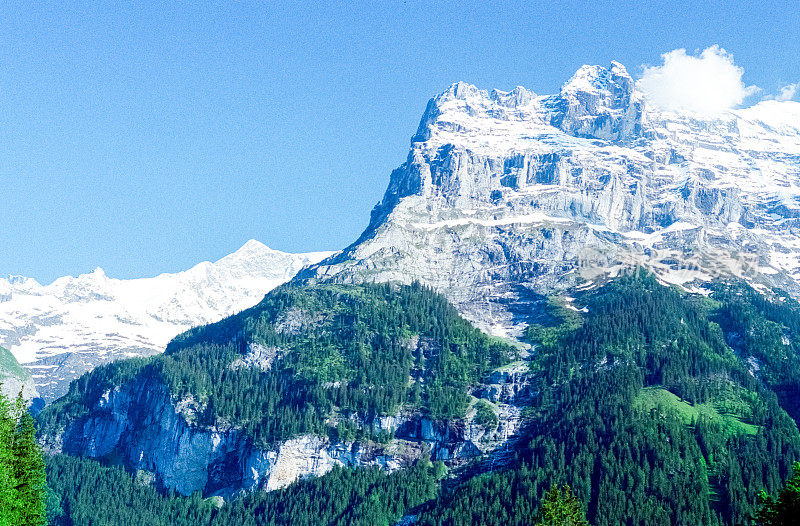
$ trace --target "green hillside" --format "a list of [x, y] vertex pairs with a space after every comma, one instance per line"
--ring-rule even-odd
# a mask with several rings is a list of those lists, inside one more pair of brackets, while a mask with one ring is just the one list
[[[712, 399], [705, 403], [692, 404], [681, 399], [676, 395], [665, 389], [657, 387], [646, 387], [639, 392], [634, 400], [634, 407], [639, 410], [656, 411], [661, 414], [673, 416], [677, 415], [687, 425], [695, 426], [697, 422], [706, 421], [723, 429], [726, 434], [745, 434], [754, 435], [758, 433], [759, 427], [744, 421], [745, 418], [752, 418], [749, 401], [721, 396]], [[745, 390], [745, 396], [753, 394]]]
[[[492, 470], [492, 465], [453, 466], [452, 477], [431, 493], [416, 494], [374, 524], [391, 524], [397, 513], [412, 512], [418, 525], [529, 525], [545, 492], [554, 484], [567, 483], [582, 502], [592, 525], [748, 524], [761, 489], [774, 493], [789, 475], [792, 462], [800, 458], [800, 432], [790, 414], [796, 415], [796, 400], [788, 395], [799, 387], [800, 306], [779, 294], [770, 300], [741, 284], [717, 284], [709, 299], [662, 286], [650, 275], [636, 272], [580, 296], [575, 302], [587, 312], [571, 311], [558, 297], [549, 300], [549, 324], [530, 327], [526, 335], [537, 347], [529, 366], [534, 396], [523, 410], [528, 423], [507, 468]], [[422, 287], [321, 285], [280, 287], [254, 308], [219, 323], [190, 331], [173, 340], [165, 355], [153, 359], [123, 362], [96, 369], [73, 384], [68, 395], [44, 413], [41, 424], [50, 431], [82, 417], [107, 387], [146, 374], [158, 375], [177, 395], [190, 394], [212, 402], [210, 418], [224, 418], [240, 425], [254, 440], [266, 443], [304, 432], [342, 432], [325, 422], [332, 413], [388, 414], [400, 407], [413, 408], [437, 418], [456, 419], [463, 415], [469, 400], [466, 390], [493, 369], [517, 359], [513, 348], [481, 334], [464, 321], [441, 297]], [[215, 524], [214, 517], [227, 517], [231, 524], [292, 524], [308, 516], [306, 498], [314, 501], [317, 490], [300, 481], [291, 487], [293, 508], [265, 508], [260, 496], [229, 503], [219, 512], [207, 508], [194, 524]], [[228, 367], [247, 352], [247, 341], [282, 349], [282, 357], [268, 371]], [[69, 479], [52, 473], [59, 502], [88, 521], [97, 506], [79, 496]], [[355, 498], [342, 514], [358, 509], [361, 483], [344, 477], [339, 490]], [[175, 499], [166, 508], [201, 506], [205, 503], [149, 493], [147, 499]], [[109, 472], [91, 470], [89, 486], [111, 485]], [[408, 340], [426, 337], [430, 352], [411, 353]], [[102, 524], [124, 524], [110, 518]], [[117, 470], [112, 477], [128, 476]]]
[[[792, 462], [800, 457], [800, 433], [771, 387], [791, 388], [798, 385], [799, 376], [779, 375], [778, 360], [795, 361], [800, 310], [794, 301], [769, 302], [743, 286], [718, 285], [711, 299], [693, 296], [659, 285], [653, 277], [637, 272], [577, 299], [589, 312], [580, 316], [550, 301], [553, 312], [563, 322], [529, 328], [528, 335], [540, 344], [530, 368], [535, 371], [538, 396], [527, 411], [534, 420], [527, 445], [517, 452], [519, 463], [516, 468], [478, 475], [427, 506], [416, 523], [422, 525], [524, 525], [535, 511], [544, 492], [554, 483], [568, 483], [585, 505], [591, 525], [747, 524], [755, 509], [759, 490], [775, 491], [790, 472]], [[749, 355], [737, 350], [742, 332], [752, 336], [758, 331], [766, 382], [750, 373]], [[747, 327], [730, 313], [748, 312]]]
[[[147, 374], [161, 379], [179, 398], [190, 395], [207, 404], [206, 425], [219, 417], [240, 426], [256, 443], [267, 444], [304, 433], [335, 433], [343, 429], [331, 427], [330, 416], [355, 413], [364, 416], [395, 413], [401, 407], [418, 409], [440, 420], [463, 416], [469, 405], [468, 386], [477, 383], [487, 372], [508, 362], [516, 353], [516, 349], [476, 330], [441, 296], [422, 286], [364, 285], [357, 286], [319, 285], [307, 287], [283, 286], [270, 293], [260, 304], [224, 321], [188, 331], [174, 339], [165, 354], [151, 359], [119, 362], [95, 369], [72, 384], [68, 393], [40, 417], [44, 432], [51, 432], [85, 414], [107, 388]], [[281, 356], [267, 372], [255, 366], [238, 368], [229, 366], [244, 355], [252, 343], [279, 350]], [[427, 342], [427, 351], [419, 352], [411, 342], [421, 338]]]

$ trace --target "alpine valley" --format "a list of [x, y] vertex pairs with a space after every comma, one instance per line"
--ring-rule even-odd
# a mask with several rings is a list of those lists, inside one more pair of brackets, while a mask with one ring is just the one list
[[[252, 243], [217, 263], [131, 285], [95, 274], [58, 280], [47, 288], [28, 281], [3, 282], [4, 344], [39, 376], [37, 388], [52, 398], [64, 394], [38, 414], [40, 439], [46, 450], [52, 524], [244, 525], [297, 524], [531, 525], [545, 493], [552, 485], [568, 483], [593, 525], [741, 524], [751, 521], [761, 489], [775, 494], [800, 454], [800, 103], [771, 101], [713, 116], [652, 109], [621, 64], [583, 67], [554, 95], [540, 96], [520, 87], [505, 93], [457, 83], [428, 103], [406, 160], [394, 173], [362, 236], [336, 255], [275, 255]], [[55, 377], [60, 381], [105, 361], [60, 390], [46, 383], [68, 346], [82, 363]], [[49, 305], [21, 311], [22, 297]]]

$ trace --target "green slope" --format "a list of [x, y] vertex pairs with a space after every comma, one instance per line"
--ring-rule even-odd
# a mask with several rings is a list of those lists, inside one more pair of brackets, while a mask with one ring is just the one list
[[[49, 434], [86, 414], [107, 388], [146, 375], [159, 377], [178, 397], [191, 396], [208, 404], [203, 425], [220, 418], [241, 427], [256, 443], [267, 444], [304, 433], [330, 434], [338, 431], [329, 418], [333, 415], [357, 415], [395, 414], [401, 407], [418, 409], [438, 419], [462, 417], [470, 404], [467, 388], [516, 355], [516, 349], [475, 329], [441, 296], [422, 286], [349, 285], [286, 286], [273, 290], [260, 304], [222, 322], [190, 330], [174, 339], [163, 355], [147, 360], [131, 360], [97, 368], [72, 384], [68, 393], [41, 415], [42, 429]], [[266, 372], [258, 367], [231, 367], [254, 344], [276, 350], [280, 356]], [[423, 350], [412, 342], [424, 340]]]
[[748, 403], [743, 400], [717, 396], [705, 403], [691, 404], [681, 399], [676, 395], [665, 389], [658, 387], [648, 387], [642, 389], [637, 395], [633, 403], [636, 409], [648, 411], [654, 410], [663, 415], [672, 412], [681, 418], [685, 424], [694, 426], [697, 421], [706, 420], [721, 427], [726, 434], [743, 434], [754, 435], [758, 433], [759, 427], [742, 420], [750, 414]]
[[[800, 387], [800, 307], [781, 295], [769, 300], [740, 284], [718, 284], [710, 300], [661, 286], [650, 275], [635, 273], [579, 297], [576, 302], [588, 312], [577, 314], [556, 297], [549, 301], [551, 325], [531, 327], [527, 335], [537, 346], [530, 368], [535, 396], [524, 410], [529, 423], [507, 469], [481, 473], [481, 464], [454, 469], [455, 476], [430, 501], [412, 500], [394, 510], [414, 508], [418, 525], [529, 525], [544, 492], [554, 483], [568, 483], [583, 502], [592, 525], [747, 524], [761, 488], [773, 493], [789, 474], [791, 463], [800, 457], [800, 433], [793, 418], [796, 401], [789, 395]], [[146, 374], [156, 374], [179, 395], [189, 393], [212, 402], [213, 416], [237, 423], [255, 439], [267, 442], [302, 432], [336, 432], [326, 427], [325, 418], [334, 412], [385, 413], [405, 405], [447, 419], [460, 416], [469, 402], [466, 389], [489, 371], [511, 362], [514, 349], [480, 334], [456, 314], [442, 298], [421, 287], [323, 286], [279, 288], [254, 308], [219, 323], [187, 332], [174, 340], [164, 356], [103, 366], [73, 384], [68, 396], [44, 413], [43, 426], [50, 430], [81, 417], [108, 386]], [[308, 516], [305, 504], [292, 509], [271, 507], [247, 499], [236, 502], [229, 524], [289, 524]], [[230, 363], [247, 352], [246, 341], [281, 348], [283, 356], [268, 372], [229, 368]], [[355, 499], [338, 509], [341, 517], [358, 509], [359, 483], [346, 478], [336, 482]], [[84, 488], [65, 485], [61, 501], [76, 510]], [[426, 338], [434, 352], [414, 354], [405, 343], [416, 337]], [[200, 509], [201, 503], [178, 498], [172, 505]], [[81, 512], [92, 515], [94, 507], [86, 500]], [[102, 487], [104, 474], [87, 485]], [[395, 493], [381, 493], [376, 499], [392, 499]], [[296, 491], [313, 491], [301, 483]], [[194, 523], [213, 524], [207, 517]], [[148, 499], [167, 499], [154, 493]], [[753, 357], [761, 368], [753, 371]], [[103, 524], [123, 524], [110, 519]]]
[[22, 389], [24, 398], [31, 399], [37, 395], [34, 385], [34, 381], [30, 372], [19, 364], [11, 352], [4, 348], [0, 347], [0, 385], [2, 385], [3, 393], [10, 398], [16, 398]]
[[[550, 303], [556, 318], [565, 314], [563, 323], [529, 328], [529, 336], [540, 345], [531, 367], [539, 395], [527, 410], [533, 421], [526, 446], [518, 449], [518, 467], [475, 476], [427, 506], [419, 515], [417, 525], [528, 525], [544, 492], [554, 483], [568, 483], [585, 505], [591, 525], [613, 525], [728, 524], [748, 523], [761, 488], [773, 492], [788, 475], [792, 461], [800, 458], [800, 433], [795, 422], [787, 415], [772, 387], [797, 385], [798, 377], [792, 371], [800, 310], [792, 301], [764, 302], [760, 295], [740, 293], [747, 287], [719, 285], [711, 301], [661, 286], [650, 276], [637, 272], [577, 299], [589, 311], [578, 320], [574, 312], [564, 313], [556, 300]], [[743, 332], [757, 339], [765, 378], [755, 378], [750, 372], [749, 355], [736, 348]], [[773, 330], [755, 336], [749, 332], [767, 326]], [[748, 312], [749, 316], [731, 317], [733, 312]]]

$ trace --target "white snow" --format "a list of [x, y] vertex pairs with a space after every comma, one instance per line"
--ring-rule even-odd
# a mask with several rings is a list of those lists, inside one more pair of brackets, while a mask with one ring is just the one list
[[[134, 356], [162, 351], [173, 337], [193, 326], [210, 323], [254, 305], [270, 290], [292, 278], [303, 266], [317, 262], [332, 254], [328, 252], [290, 254], [274, 250], [253, 239], [235, 252], [215, 262], [202, 262], [185, 271], [148, 278], [124, 280], [108, 277], [101, 268], [77, 277], [68, 276], [57, 279], [47, 286], [27, 278], [0, 279], [0, 345], [9, 349], [20, 363], [26, 364], [62, 353], [83, 353], [88, 356], [109, 354]], [[50, 365], [29, 365], [39, 373]]]
[[412, 222], [411, 226], [418, 229], [431, 230], [468, 225], [476, 225], [490, 227], [518, 224], [561, 223], [570, 223], [572, 220], [547, 215], [542, 213], [535, 213], [518, 216], [495, 219], [462, 218], [438, 221], [433, 223], [422, 223]]

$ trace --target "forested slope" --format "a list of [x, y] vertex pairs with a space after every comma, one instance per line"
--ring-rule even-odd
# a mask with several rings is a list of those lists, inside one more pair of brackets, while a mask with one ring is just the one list
[[276, 526], [281, 525], [314, 526], [318, 525], [357, 526], [392, 525], [406, 512], [436, 495], [435, 467], [429, 463], [422, 462], [410, 469], [387, 474], [377, 468], [349, 469], [337, 468], [322, 477], [299, 481], [288, 488], [267, 493], [258, 492], [222, 506], [216, 499], [204, 499], [197, 494], [189, 497], [162, 494], [151, 487], [137, 483], [120, 468], [101, 466], [97, 461], [58, 455], [48, 459], [47, 476], [54, 495], [50, 512], [52, 526], [94, 525], [157, 526]]
[[[434, 482], [441, 477], [422, 457], [413, 469], [386, 476], [374, 470], [337, 471], [321, 479], [297, 482], [283, 493], [256, 494], [216, 508], [197, 498], [168, 497], [133, 484], [130, 475], [66, 457], [52, 457], [49, 470], [66, 515], [82, 510], [87, 521], [102, 510], [64, 481], [86, 477], [99, 487], [120, 476], [134, 494], [145, 491], [157, 518], [187, 507], [198, 514], [195, 524], [214, 524], [224, 516], [233, 524], [336, 524], [365, 505], [359, 494], [378, 505], [375, 525], [411, 512], [419, 525], [530, 524], [545, 491], [555, 484], [568, 483], [586, 508], [591, 525], [748, 524], [762, 488], [773, 494], [789, 475], [792, 462], [800, 458], [800, 434], [795, 420], [798, 371], [800, 306], [779, 292], [767, 297], [741, 284], [712, 283], [708, 298], [661, 285], [650, 275], [636, 271], [597, 290], [581, 293], [573, 303], [551, 297], [549, 323], [530, 327], [526, 335], [536, 346], [526, 376], [532, 396], [525, 399], [524, 424], [509, 467], [494, 470], [491, 462], [450, 462], [450, 474], [438, 488]], [[345, 412], [390, 414], [400, 407], [412, 407], [434, 419], [459, 420], [469, 402], [468, 390], [513, 355], [514, 349], [484, 336], [466, 323], [440, 297], [421, 287], [329, 286], [279, 288], [255, 308], [220, 323], [186, 333], [172, 343], [165, 356], [145, 362], [125, 362], [96, 370], [71, 386], [70, 395], [41, 417], [46, 430], [82, 416], [109, 387], [143, 374], [159, 375], [176, 396], [187, 393], [208, 399], [206, 418], [237, 421], [255, 440], [267, 442], [299, 433], [356, 433], [330, 424], [329, 415]], [[237, 360], [246, 360], [254, 345], [284, 349], [269, 369], [229, 367]], [[441, 352], [415, 355], [403, 342], [417, 336], [441, 342]], [[307, 501], [327, 503], [337, 511], [308, 517]], [[336, 480], [336, 492], [316, 493], [326, 480]], [[124, 524], [110, 515], [97, 524]], [[124, 516], [126, 503], [114, 507]], [[339, 491], [354, 497], [339, 499]]]
[[[538, 395], [528, 409], [534, 420], [526, 446], [520, 450], [518, 468], [477, 476], [436, 502], [422, 516], [418, 524], [524, 524], [552, 482], [567, 482], [587, 506], [590, 523], [597, 525], [636, 524], [745, 524], [755, 508], [757, 494], [763, 487], [772, 493], [789, 474], [792, 461], [800, 458], [800, 433], [772, 389], [795, 389], [799, 379], [789, 366], [797, 360], [799, 311], [797, 303], [787, 298], [772, 302], [743, 286], [718, 284], [710, 299], [685, 294], [658, 284], [652, 276], [637, 272], [580, 299], [588, 310], [585, 315], [562, 309], [563, 323], [549, 327], [530, 327], [529, 336], [540, 343], [531, 367]], [[755, 354], [760, 371], [751, 366]]]
[[[265, 445], [304, 433], [329, 433], [331, 414], [388, 415], [403, 407], [418, 409], [436, 419], [450, 419], [463, 416], [469, 403], [467, 388], [479, 382], [490, 370], [506, 363], [517, 351], [507, 344], [486, 336], [458, 315], [455, 309], [441, 296], [422, 286], [367, 285], [353, 286], [323, 285], [304, 287], [285, 285], [268, 294], [260, 304], [223, 321], [188, 331], [171, 342], [164, 355], [145, 360], [127, 360], [100, 367], [73, 382], [67, 395], [52, 405], [40, 418], [43, 432], [50, 435], [83, 418], [107, 390], [140, 377], [155, 377], [168, 386], [175, 399], [192, 397], [205, 407], [198, 423], [208, 425], [220, 419], [242, 428], [254, 442]], [[411, 342], [428, 341], [426, 351]]]

